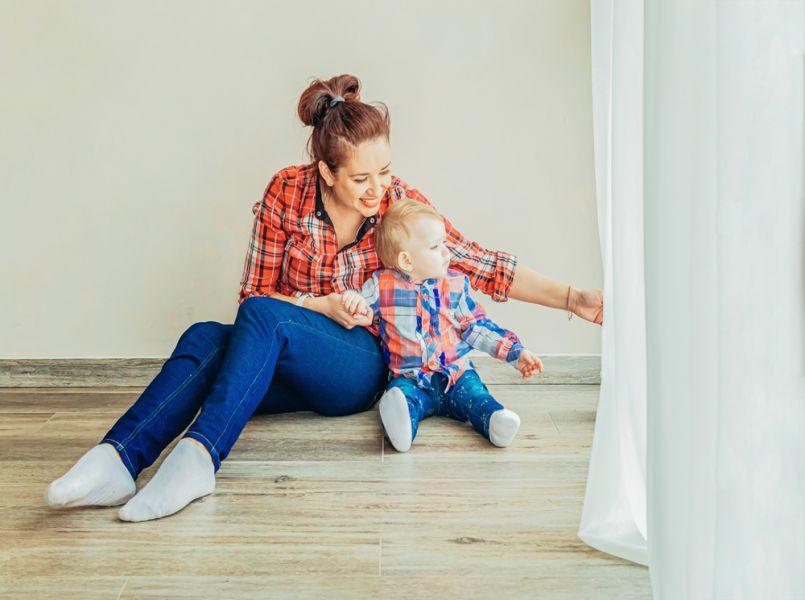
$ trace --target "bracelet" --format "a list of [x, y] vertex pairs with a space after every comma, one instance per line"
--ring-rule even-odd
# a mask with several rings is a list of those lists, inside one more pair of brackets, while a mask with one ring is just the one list
[[571, 320], [574, 314], [570, 311], [569, 306], [569, 300], [571, 289], [571, 285], [569, 285], [568, 290], [566, 302], [566, 307], [568, 311], [568, 320]]
[[302, 293], [301, 295], [296, 298], [295, 305], [298, 306], [303, 307], [303, 303], [306, 298], [311, 297], [312, 297], [312, 293]]

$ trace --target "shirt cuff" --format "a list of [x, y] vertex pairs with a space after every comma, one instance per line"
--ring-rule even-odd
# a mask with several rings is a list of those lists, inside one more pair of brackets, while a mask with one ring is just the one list
[[241, 289], [238, 300], [238, 304], [242, 304], [246, 299], [253, 297], [270, 297], [274, 294], [277, 293], [276, 289], [270, 288], [271, 289], [251, 290], [247, 290]]
[[512, 332], [508, 331], [503, 339], [499, 342], [496, 353], [499, 360], [515, 365], [519, 359], [521, 352], [525, 348], [516, 335]]
[[512, 344], [512, 346], [507, 355], [506, 362], [516, 367], [522, 352], [525, 348], [522, 344], [518, 343]]
[[498, 302], [504, 302], [508, 300], [509, 292], [514, 280], [514, 274], [518, 259], [515, 255], [500, 251], [496, 253], [496, 269], [491, 285], [490, 295], [493, 301]]

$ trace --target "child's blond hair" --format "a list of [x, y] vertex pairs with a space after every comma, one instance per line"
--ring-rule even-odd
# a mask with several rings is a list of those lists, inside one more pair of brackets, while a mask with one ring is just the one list
[[398, 256], [404, 245], [411, 235], [410, 224], [414, 218], [424, 216], [431, 217], [443, 222], [441, 215], [431, 206], [415, 200], [404, 198], [393, 203], [383, 215], [375, 234], [375, 249], [381, 261], [386, 268], [398, 268]]

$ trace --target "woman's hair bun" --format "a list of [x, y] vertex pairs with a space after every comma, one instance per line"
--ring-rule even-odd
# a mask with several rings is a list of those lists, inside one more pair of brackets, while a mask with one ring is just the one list
[[344, 98], [345, 102], [354, 102], [360, 100], [360, 94], [361, 84], [359, 79], [353, 75], [344, 74], [333, 77], [327, 80], [314, 79], [300, 97], [298, 108], [298, 115], [304, 125], [316, 127], [320, 126], [325, 117], [330, 110], [338, 110], [338, 104], [332, 107], [330, 105], [332, 100], [340, 96]]
[[313, 126], [307, 146], [307, 151], [314, 162], [324, 161], [334, 173], [348, 158], [350, 152], [364, 142], [381, 138], [389, 140], [390, 130], [390, 119], [386, 105], [381, 102], [376, 105], [362, 102], [360, 98], [361, 82], [355, 75], [341, 74], [326, 80], [314, 79], [303, 92], [299, 100], [297, 111], [299, 117], [305, 126]]

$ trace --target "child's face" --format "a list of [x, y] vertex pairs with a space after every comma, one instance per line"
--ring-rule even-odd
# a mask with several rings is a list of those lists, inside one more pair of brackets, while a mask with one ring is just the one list
[[443, 222], [439, 219], [427, 216], [418, 216], [410, 224], [411, 235], [399, 257], [400, 267], [413, 278], [420, 280], [435, 278], [441, 278], [445, 276], [450, 262], [450, 253], [445, 244], [446, 240], [446, 234]]

